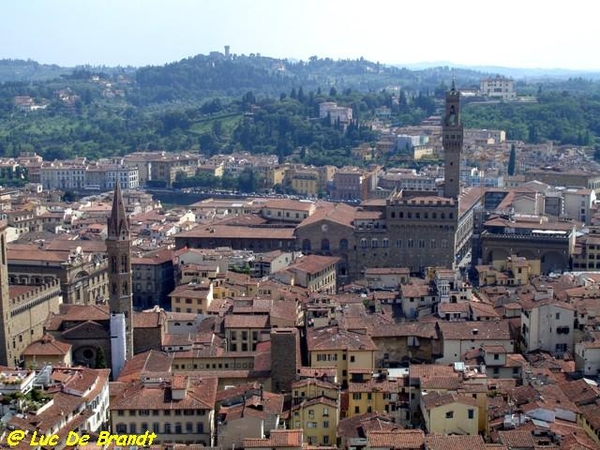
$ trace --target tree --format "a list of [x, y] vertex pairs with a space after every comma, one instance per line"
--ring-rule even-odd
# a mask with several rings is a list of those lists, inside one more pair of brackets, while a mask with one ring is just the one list
[[514, 176], [516, 172], [516, 148], [514, 142], [511, 146], [511, 149], [508, 163], [507, 172], [509, 176]]
[[108, 368], [108, 364], [103, 350], [100, 346], [96, 353], [95, 369], [99, 369]]

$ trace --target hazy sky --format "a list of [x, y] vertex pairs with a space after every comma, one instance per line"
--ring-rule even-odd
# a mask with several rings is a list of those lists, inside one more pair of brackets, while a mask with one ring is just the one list
[[600, 69], [599, 51], [600, 33], [593, 0], [554, 1], [506, 0], [491, 2], [483, 0], [200, 0], [3, 0], [0, 9], [3, 23], [0, 27], [0, 58], [33, 59], [40, 62], [71, 66], [80, 64], [105, 65], [160, 65], [190, 56], [223, 50], [224, 45], [230, 45], [232, 53], [241, 54], [259, 53], [266, 56], [306, 59], [311, 56], [338, 58], [359, 58], [391, 64], [414, 63], [428, 61], [446, 61], [459, 64], [536, 68]]

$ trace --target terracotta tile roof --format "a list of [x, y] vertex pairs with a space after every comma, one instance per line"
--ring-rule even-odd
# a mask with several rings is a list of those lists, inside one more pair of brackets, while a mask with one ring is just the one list
[[269, 326], [269, 316], [260, 314], [255, 315], [239, 314], [227, 314], [224, 318], [224, 323], [225, 329], [229, 329], [240, 328], [247, 329], [251, 328], [256, 329], [267, 329]]
[[294, 200], [292, 199], [269, 199], [264, 203], [263, 208], [281, 209], [296, 210], [309, 212], [316, 207], [314, 202]]
[[473, 339], [482, 340], [512, 340], [509, 325], [507, 320], [499, 320], [497, 321], [477, 321], [455, 322], [439, 322], [439, 328], [444, 339], [449, 340], [469, 340]]
[[68, 258], [68, 254], [64, 252], [51, 251], [39, 249], [39, 247], [35, 244], [30, 245], [18, 244], [7, 244], [7, 258], [10, 264], [21, 261], [36, 261], [34, 262], [44, 261], [58, 263], [66, 262]]
[[150, 375], [156, 372], [170, 372], [173, 360], [173, 356], [157, 350], [151, 350], [146, 352], [136, 355], [126, 361], [118, 380], [124, 382], [140, 380], [144, 375]]
[[307, 343], [309, 351], [339, 350], [369, 350], [373, 351], [377, 349], [371, 337], [366, 334], [358, 333], [345, 330], [338, 327], [327, 327], [323, 328], [309, 328], [307, 334]]
[[348, 382], [348, 390], [350, 393], [361, 392], [365, 392], [370, 393], [374, 392], [393, 393], [397, 393], [402, 392], [405, 387], [406, 387], [405, 380], [408, 381], [408, 378], [404, 379], [386, 378], [387, 379], [371, 378], [370, 380], [363, 382]]
[[409, 367], [409, 376], [411, 380], [421, 380], [421, 382], [424, 378], [443, 377], [458, 377], [458, 374], [451, 365], [433, 364], [411, 364]]
[[311, 254], [311, 255], [304, 256], [291, 265], [287, 268], [288, 270], [297, 271], [313, 274], [329, 268], [333, 266], [335, 271], [335, 266], [339, 260], [339, 257], [334, 257]]
[[422, 395], [422, 401], [426, 409], [429, 410], [441, 406], [456, 403], [458, 403], [477, 407], [477, 401], [472, 396], [460, 394], [452, 393], [441, 394], [435, 391]]
[[500, 319], [500, 315], [498, 313], [495, 309], [493, 305], [487, 303], [481, 302], [472, 301], [468, 303], [468, 304], [471, 309], [477, 316], [481, 317], [496, 318]]
[[210, 292], [210, 288], [208, 284], [187, 284], [178, 286], [167, 296], [172, 297], [177, 297], [193, 299], [206, 299]]
[[575, 403], [575, 404], [580, 406], [595, 403], [600, 397], [600, 388], [591, 384], [589, 384], [583, 379], [578, 379], [580, 380], [566, 381], [559, 382], [559, 386], [565, 395]]
[[380, 324], [372, 330], [371, 334], [373, 338], [384, 337], [405, 337], [412, 336], [433, 339], [437, 339], [437, 332], [434, 322], [405, 322], [401, 323], [396, 323], [384, 325]]
[[46, 325], [46, 331], [59, 331], [63, 322], [82, 322], [90, 320], [95, 321], [109, 321], [109, 309], [107, 305], [82, 305], [62, 304], [58, 306], [60, 311], [56, 314], [51, 314], [48, 319]]
[[[583, 430], [574, 433], [568, 434], [561, 439], [560, 446], [560, 450], [598, 450], [598, 444], [587, 436]], [[547, 449], [547, 447], [539, 447], [535, 450], [541, 450], [541, 448]]]
[[459, 198], [459, 214], [462, 215], [467, 211], [480, 200], [483, 195], [485, 191], [485, 188], [477, 187], [471, 187], [463, 190]]
[[486, 448], [482, 437], [478, 435], [473, 436], [463, 435], [429, 435], [424, 438], [427, 450], [485, 450]]
[[420, 384], [422, 389], [436, 389], [455, 390], [459, 388], [462, 384], [462, 380], [457, 372], [453, 375], [447, 376], [434, 376], [430, 377], [426, 376], [422, 378]]
[[300, 367], [298, 374], [300, 377], [311, 378], [321, 378], [334, 379], [337, 375], [337, 369], [333, 367], [331, 368], [317, 367], [319, 368], [305, 367]]
[[271, 445], [274, 447], [295, 447], [302, 446], [303, 438], [303, 430], [295, 430], [272, 430], [270, 434]]
[[106, 339], [110, 337], [110, 335], [108, 327], [94, 321], [86, 321], [78, 324], [65, 330], [60, 334], [66, 339]]
[[390, 417], [385, 413], [374, 412], [370, 413], [361, 414], [348, 418], [341, 419], [338, 424], [337, 431], [338, 436], [348, 439], [348, 438], [365, 437], [369, 431], [383, 430], [381, 431], [397, 429], [398, 425], [392, 422]]
[[318, 202], [316, 211], [310, 216], [302, 221], [297, 228], [301, 229], [310, 225], [324, 221], [334, 222], [347, 227], [352, 227], [357, 208], [341, 203]]
[[166, 263], [172, 261], [173, 257], [173, 253], [171, 249], [161, 248], [161, 249], [146, 253], [140, 256], [132, 256], [131, 261], [132, 265], [158, 265]]
[[142, 312], [133, 312], [133, 324], [134, 328], [138, 329], [143, 328], [156, 328], [162, 325], [163, 321], [164, 323], [165, 316], [164, 312], [156, 311], [146, 311]]
[[518, 448], [523, 450], [528, 449], [533, 449], [536, 444], [530, 431], [524, 431], [516, 429], [514, 430], [504, 430], [498, 431], [498, 435], [501, 442], [506, 445], [510, 448]]
[[541, 408], [550, 410], [559, 409], [571, 411], [575, 413], [579, 413], [579, 407], [572, 402], [562, 391], [559, 386], [552, 384], [547, 384], [536, 388], [537, 392], [535, 397], [529, 399], [529, 402], [522, 406], [523, 411], [527, 413], [527, 412]]
[[31, 343], [22, 353], [23, 356], [37, 356], [50, 355], [63, 356], [69, 353], [73, 345], [59, 341], [49, 334], [45, 334], [42, 338]]
[[469, 314], [469, 304], [466, 302], [458, 302], [456, 303], [439, 303], [438, 308], [439, 314], [442, 318], [444, 314], [449, 313], [462, 313]]
[[194, 227], [194, 229], [177, 234], [176, 237], [181, 238], [185, 237], [196, 238], [217, 238], [240, 239], [261, 239], [284, 240], [295, 240], [294, 233], [295, 229], [292, 227], [281, 227], [239, 226], [214, 224], [216, 225]]
[[165, 409], [170, 410], [201, 409], [212, 410], [214, 407], [218, 381], [217, 378], [201, 377], [190, 377], [186, 394], [182, 400], [172, 400], [171, 389], [168, 383], [158, 384], [146, 384], [141, 381], [136, 381], [127, 383], [119, 382], [114, 382], [110, 384], [111, 393], [110, 410], [125, 410], [138, 409], [161, 410]]
[[410, 450], [423, 448], [425, 441], [425, 436], [423, 430], [391, 430], [387, 431], [376, 430], [367, 432], [368, 448], [410, 449]]

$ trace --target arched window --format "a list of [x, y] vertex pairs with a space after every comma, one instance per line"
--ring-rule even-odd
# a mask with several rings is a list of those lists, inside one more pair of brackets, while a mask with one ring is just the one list
[[344, 238], [345, 239], [341, 239], [339, 245], [340, 250], [345, 251], [343, 250], [348, 250], [348, 240]]
[[321, 251], [329, 251], [330, 249], [330, 244], [328, 239], [323, 239], [321, 242]]
[[304, 239], [302, 242], [302, 251], [306, 253], [311, 251], [311, 241], [308, 239]]
[[378, 239], [374, 238], [371, 241], [371, 247], [373, 248], [377, 248], [378, 246]]

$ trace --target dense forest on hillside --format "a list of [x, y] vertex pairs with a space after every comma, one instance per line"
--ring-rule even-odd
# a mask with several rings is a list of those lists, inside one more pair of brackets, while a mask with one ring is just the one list
[[[491, 74], [469, 70], [444, 67], [416, 70], [387, 66], [361, 59], [338, 61], [314, 57], [306, 61], [281, 60], [254, 55], [225, 58], [222, 54], [200, 55], [160, 67], [128, 68], [98, 68], [82, 67], [71, 70], [29, 62], [5, 60], [0, 63], [0, 79], [10, 79], [0, 84], [0, 155], [12, 156], [21, 151], [36, 151], [47, 159], [62, 159], [77, 155], [93, 157], [121, 155], [138, 150], [199, 151], [209, 154], [239, 150], [276, 154], [306, 163], [343, 165], [352, 162], [350, 149], [361, 143], [372, 143], [379, 138], [369, 125], [379, 107], [386, 106], [391, 110], [390, 123], [394, 125], [418, 124], [423, 118], [439, 112], [447, 86], [454, 76], [459, 87], [476, 87], [480, 78]], [[592, 145], [600, 135], [600, 82], [584, 78], [526, 80], [518, 80], [518, 94], [528, 95], [529, 102], [509, 103], [465, 102], [463, 120], [467, 127], [503, 128], [510, 138], [531, 142], [552, 139], [559, 143]], [[347, 128], [318, 117], [318, 104], [328, 100], [353, 108], [354, 120]], [[36, 110], [19, 107], [16, 98], [30, 98]], [[14, 75], [23, 70], [22, 78]]]

